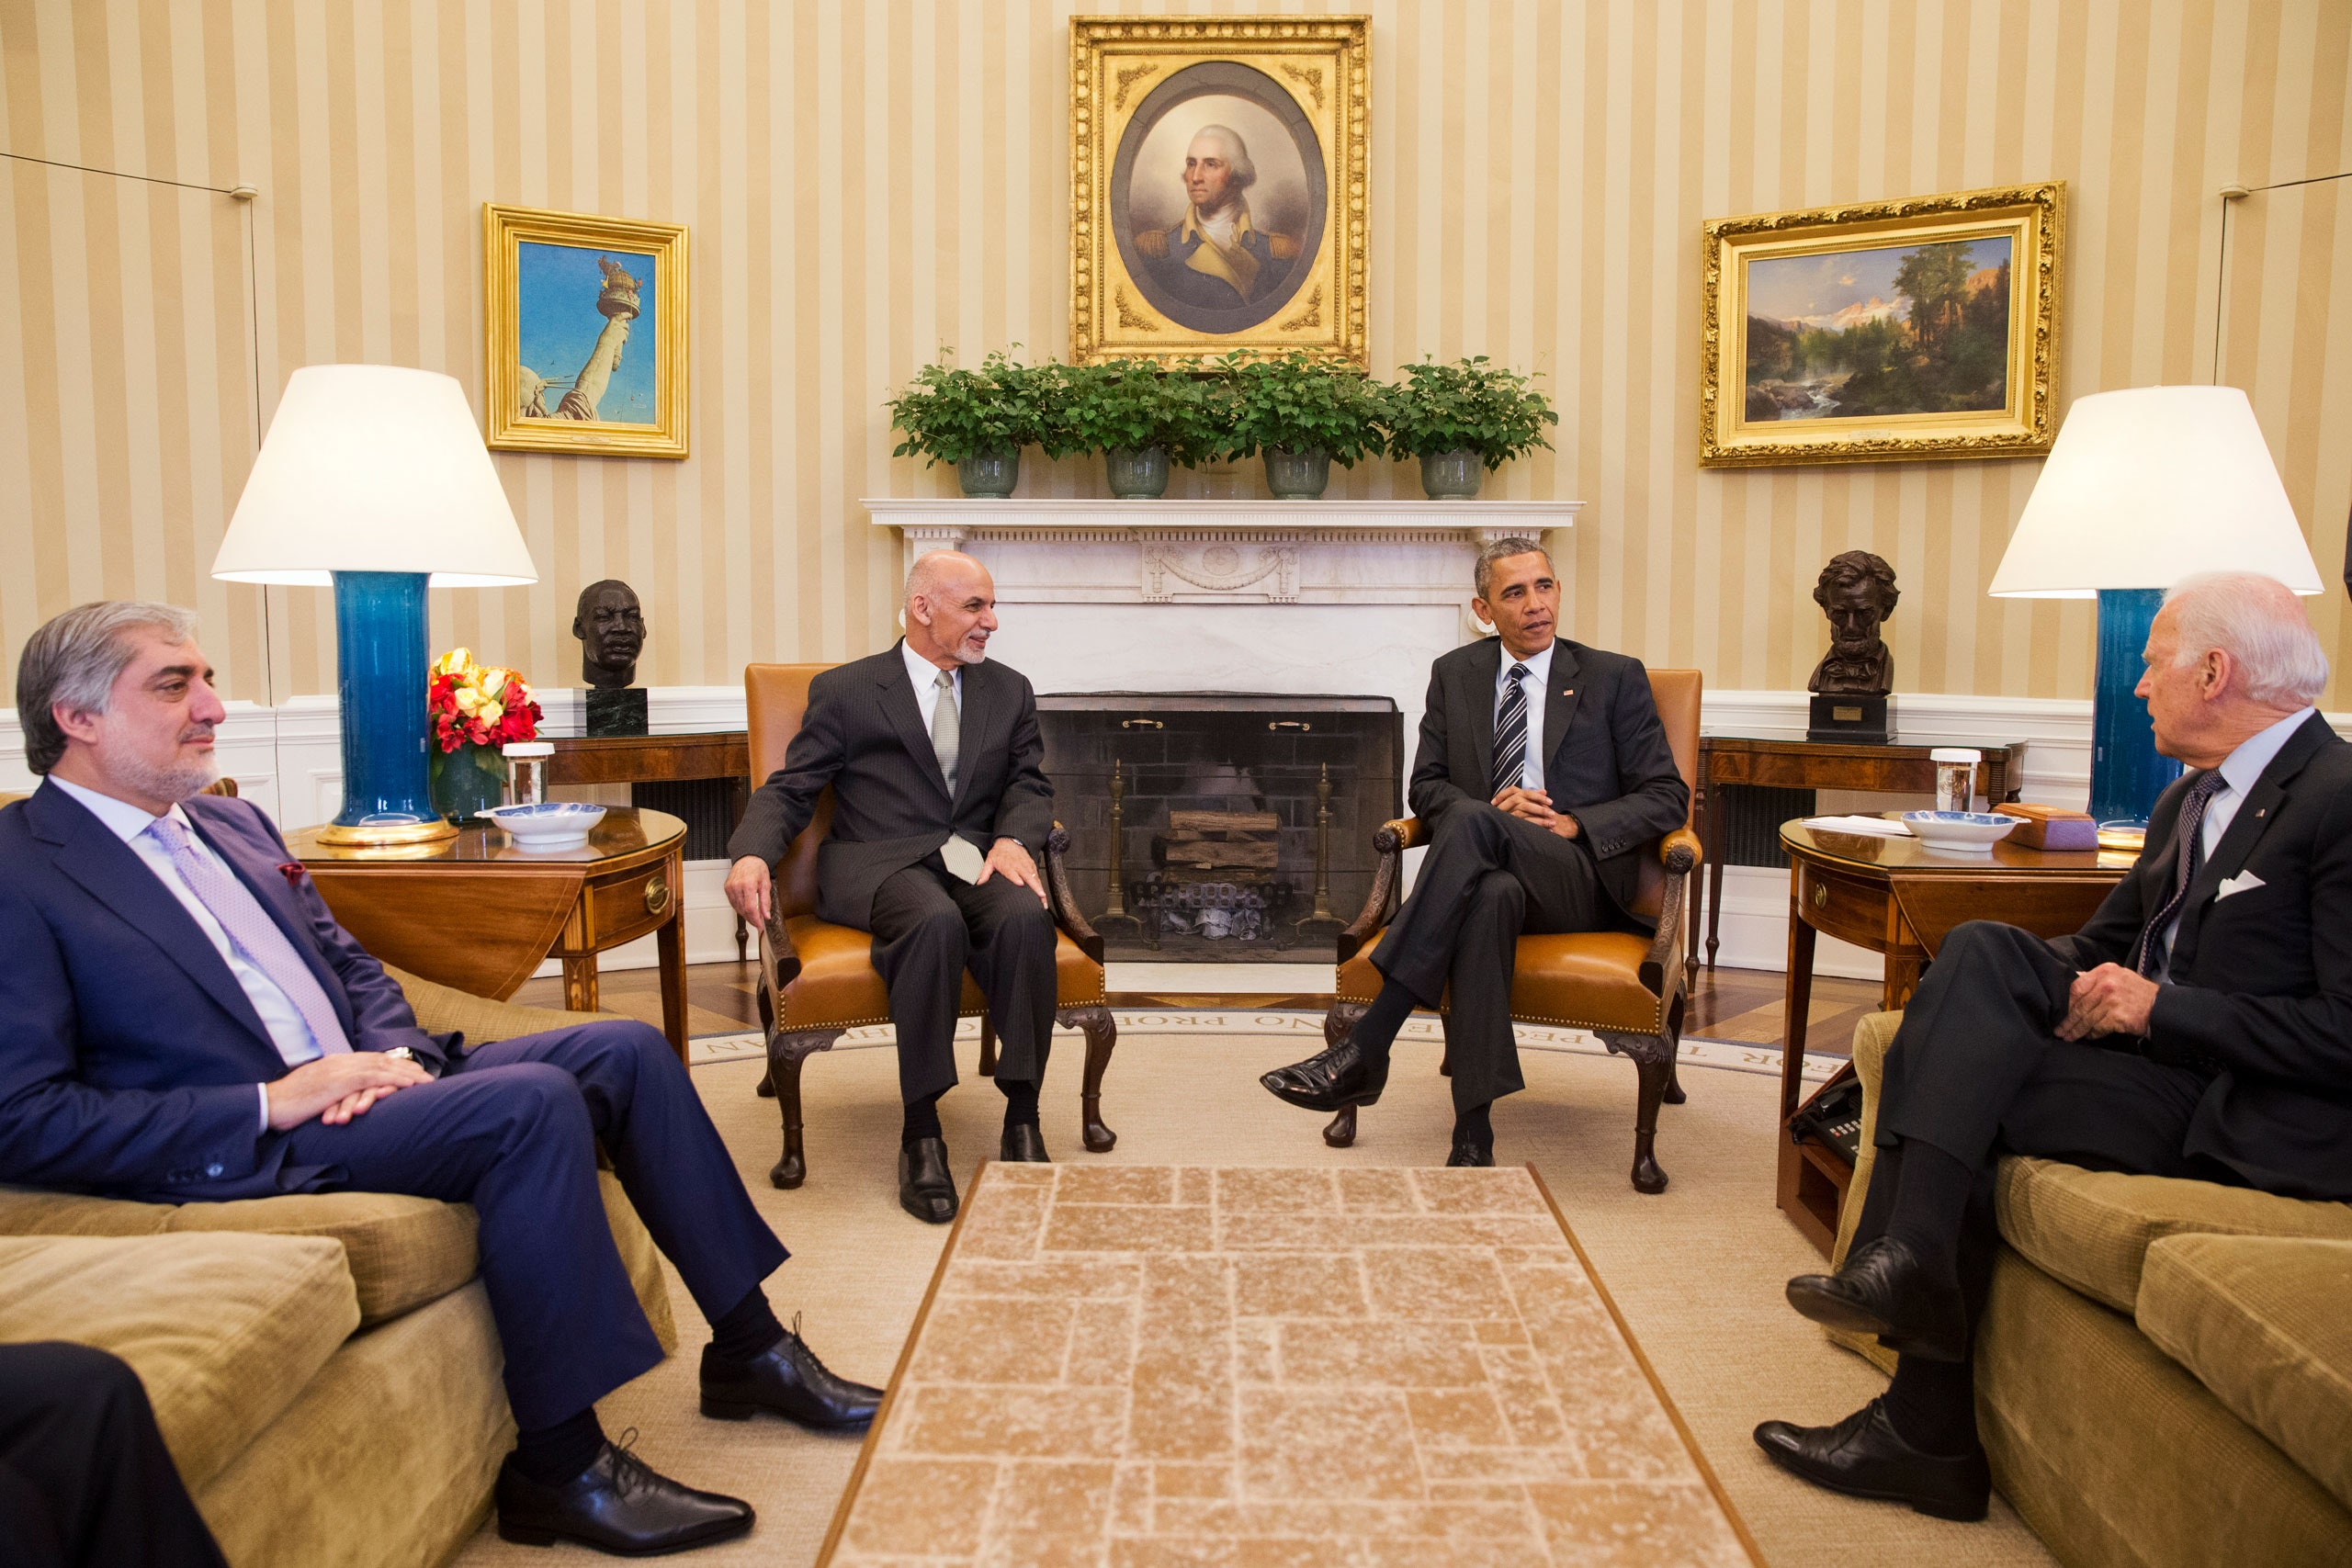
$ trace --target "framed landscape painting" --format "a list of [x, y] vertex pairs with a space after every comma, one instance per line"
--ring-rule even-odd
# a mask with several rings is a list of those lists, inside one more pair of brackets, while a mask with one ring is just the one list
[[2053, 182], [1887, 202], [1710, 220], [1704, 228], [1701, 463], [1722, 466], [2027, 456], [2047, 453], [2054, 438], [2064, 184]]
[[1366, 364], [1364, 289], [1368, 19], [1361, 17], [1074, 17], [1071, 25], [1072, 359], [1081, 364], [1112, 357], [1150, 357], [1172, 365], [1240, 349], [1336, 355]]
[[484, 204], [487, 444], [496, 449], [682, 458], [687, 456], [687, 233], [683, 226]]

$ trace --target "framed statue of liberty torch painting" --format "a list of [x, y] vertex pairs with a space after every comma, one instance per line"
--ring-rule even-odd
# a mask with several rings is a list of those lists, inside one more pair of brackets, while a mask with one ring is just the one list
[[1072, 359], [1148, 357], [1174, 366], [1242, 350], [1268, 354], [1303, 352], [1366, 363], [1365, 312], [1368, 18], [1355, 16], [1164, 17], [1079, 17], [1071, 19]]
[[485, 204], [486, 441], [492, 448], [591, 455], [684, 458], [688, 454], [688, 231], [678, 225]]

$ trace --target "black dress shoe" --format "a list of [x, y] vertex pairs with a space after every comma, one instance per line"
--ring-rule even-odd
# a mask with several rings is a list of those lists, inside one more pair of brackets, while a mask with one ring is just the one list
[[1034, 1123], [1018, 1123], [1005, 1126], [1001, 1138], [1000, 1157], [1002, 1161], [1021, 1163], [1052, 1163], [1044, 1145], [1040, 1127]]
[[1894, 1236], [1880, 1236], [1853, 1250], [1837, 1275], [1801, 1275], [1788, 1281], [1786, 1298], [1802, 1315], [1830, 1327], [1877, 1336], [1889, 1349], [1935, 1361], [1960, 1361], [1967, 1356], [1968, 1339], [1963, 1305], [1957, 1285], [1934, 1282], [1912, 1247]]
[[1384, 1055], [1374, 1066], [1350, 1038], [1299, 1063], [1276, 1069], [1261, 1076], [1261, 1085], [1282, 1100], [1318, 1112], [1332, 1112], [1350, 1106], [1368, 1106], [1376, 1103], [1384, 1090], [1388, 1073], [1388, 1059]]
[[1456, 1140], [1452, 1145], [1446, 1164], [1448, 1168], [1492, 1168], [1495, 1164], [1491, 1146], [1483, 1146], [1466, 1140]]
[[1877, 1399], [1834, 1426], [1804, 1428], [1782, 1421], [1767, 1421], [1755, 1427], [1754, 1439], [1775, 1464], [1815, 1484], [1850, 1495], [1906, 1503], [1917, 1512], [1943, 1518], [1973, 1522], [1986, 1517], [1991, 1488], [1988, 1462], [1981, 1447], [1956, 1458], [1930, 1455], [1909, 1445], [1894, 1429], [1883, 1412], [1883, 1401]]
[[915, 1217], [933, 1224], [953, 1222], [958, 1211], [958, 1199], [950, 1170], [944, 1139], [931, 1136], [901, 1148], [899, 1158], [899, 1201], [903, 1208]]
[[506, 1540], [536, 1547], [568, 1541], [617, 1555], [648, 1556], [683, 1551], [741, 1536], [750, 1531], [755, 1517], [752, 1506], [741, 1500], [685, 1486], [655, 1472], [628, 1450], [631, 1432], [617, 1445], [608, 1442], [583, 1473], [564, 1485], [549, 1486], [524, 1475], [510, 1460], [501, 1468], [495, 1489], [499, 1535]]
[[718, 1356], [710, 1346], [704, 1348], [700, 1374], [700, 1406], [705, 1416], [742, 1421], [763, 1410], [817, 1430], [861, 1429], [871, 1422], [882, 1399], [881, 1390], [840, 1377], [826, 1368], [797, 1333], [796, 1325], [763, 1354], [746, 1362]]

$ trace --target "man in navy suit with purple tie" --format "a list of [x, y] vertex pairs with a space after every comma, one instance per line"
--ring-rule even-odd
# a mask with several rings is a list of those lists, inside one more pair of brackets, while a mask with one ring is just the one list
[[879, 1392], [836, 1377], [775, 1316], [761, 1283], [787, 1256], [758, 1214], [684, 1072], [657, 1030], [633, 1021], [605, 1021], [479, 1046], [421, 1031], [397, 984], [337, 923], [266, 816], [250, 803], [200, 793], [215, 775], [213, 728], [226, 716], [186, 611], [155, 604], [96, 603], [65, 613], [34, 632], [20, 661], [17, 703], [40, 790], [0, 821], [0, 1180], [160, 1201], [205, 1201], [342, 1190], [397, 1192], [472, 1203], [480, 1215], [480, 1267], [505, 1353], [504, 1379], [520, 1433], [497, 1484], [501, 1533], [531, 1543], [565, 1540], [634, 1555], [741, 1536], [752, 1526], [747, 1504], [673, 1483], [603, 1437], [594, 1402], [662, 1359], [614, 1245], [596, 1187], [597, 1144], [714, 1328], [701, 1368], [704, 1412], [736, 1418], [764, 1409], [813, 1427], [856, 1427], [871, 1419]]

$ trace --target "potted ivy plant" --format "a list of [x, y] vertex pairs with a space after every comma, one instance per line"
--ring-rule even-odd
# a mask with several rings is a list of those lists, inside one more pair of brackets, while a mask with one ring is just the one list
[[1346, 467], [1384, 446], [1385, 398], [1382, 389], [1354, 365], [1295, 352], [1277, 357], [1250, 359], [1236, 353], [1219, 363], [1228, 392], [1231, 425], [1224, 446], [1232, 457], [1261, 456], [1269, 491], [1277, 499], [1314, 499], [1325, 492], [1333, 459]]
[[978, 368], [954, 366], [952, 350], [943, 350], [941, 360], [920, 369], [904, 390], [887, 401], [894, 427], [906, 435], [892, 456], [923, 456], [927, 466], [943, 462], [955, 464], [965, 496], [1008, 499], [1018, 482], [1021, 447], [1038, 441], [1047, 433], [1052, 370], [1021, 365], [1001, 348], [988, 355]]
[[1477, 355], [1445, 365], [1428, 360], [1402, 367], [1403, 378], [1387, 390], [1388, 452], [1396, 458], [1419, 457], [1425, 491], [1432, 499], [1470, 499], [1478, 495], [1487, 472], [1537, 448], [1550, 446], [1544, 426], [1558, 424], [1558, 416], [1550, 400], [1533, 388], [1531, 378]]
[[1165, 372], [1148, 359], [1122, 359], [1059, 369], [1054, 422], [1069, 451], [1102, 451], [1109, 490], [1115, 499], [1158, 499], [1166, 492], [1171, 462], [1189, 466], [1215, 456], [1221, 442], [1210, 386], [1194, 374]]

